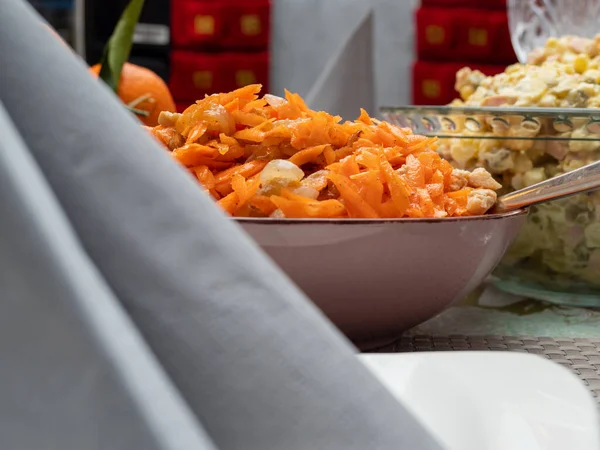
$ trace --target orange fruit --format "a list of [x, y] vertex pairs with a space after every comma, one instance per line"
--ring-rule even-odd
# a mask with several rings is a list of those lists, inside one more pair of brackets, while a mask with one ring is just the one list
[[[130, 63], [125, 63], [122, 69], [121, 78], [119, 84], [118, 95], [124, 104], [129, 105], [138, 110], [145, 111], [149, 114], [147, 118], [136, 113], [137, 118], [146, 125], [152, 127], [158, 125], [158, 115], [163, 111], [176, 112], [176, 107], [171, 94], [166, 84], [161, 77], [149, 69]], [[100, 64], [96, 64], [90, 68], [90, 72], [98, 77], [100, 70]], [[131, 102], [137, 102], [134, 106]]]

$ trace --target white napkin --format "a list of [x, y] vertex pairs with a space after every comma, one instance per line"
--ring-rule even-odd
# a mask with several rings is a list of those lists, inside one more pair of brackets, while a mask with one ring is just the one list
[[342, 116], [346, 120], [353, 120], [358, 117], [360, 108], [364, 108], [372, 115], [376, 114], [375, 88], [373, 52], [373, 12], [369, 11], [361, 22], [357, 25], [344, 45], [330, 60], [319, 78], [306, 97], [307, 104], [313, 109], [325, 111]]
[[[317, 84], [323, 83], [339, 92], [347, 91], [349, 83], [342, 78], [353, 77], [360, 80], [360, 84], [370, 82], [372, 86], [367, 90], [373, 93], [375, 106], [371, 106], [372, 100], [367, 99], [365, 105], [356, 100], [357, 106], [365, 108], [372, 114], [376, 113], [373, 109], [377, 107], [409, 104], [411, 95], [411, 68], [414, 58], [414, 11], [420, 2], [412, 0], [272, 0], [273, 7], [272, 14], [271, 74], [270, 89], [275, 95], [282, 95], [284, 88], [297, 93], [306, 98], [308, 94], [318, 95]], [[346, 65], [341, 59], [354, 59], [355, 63], [351, 65], [353, 71], [358, 69], [358, 63], [373, 67], [370, 81], [362, 74], [353, 74], [347, 70], [341, 75], [331, 73], [332, 68]], [[371, 54], [368, 60], [358, 50], [363, 48], [360, 39], [369, 40], [371, 47]], [[366, 95], [367, 89], [350, 91], [349, 97]], [[333, 105], [333, 113], [346, 108], [344, 99], [344, 105]], [[373, 25], [369, 34], [366, 30], [371, 13]], [[356, 107], [351, 107], [350, 119], [356, 118]], [[331, 74], [331, 82], [324, 83], [328, 73]], [[340, 87], [335, 86], [335, 80], [345, 85]], [[352, 54], [351, 58], [341, 57], [348, 53]]]

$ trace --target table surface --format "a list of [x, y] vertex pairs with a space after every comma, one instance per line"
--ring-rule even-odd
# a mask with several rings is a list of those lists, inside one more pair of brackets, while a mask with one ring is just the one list
[[433, 351], [504, 351], [529, 353], [544, 357], [568, 369], [584, 383], [600, 409], [600, 339], [572, 338], [560, 338], [521, 336], [467, 336], [463, 335], [441, 336], [416, 335], [414, 336], [405, 336], [393, 343], [373, 351], [383, 353]]
[[512, 351], [536, 354], [551, 360], [567, 368], [582, 380], [600, 407], [600, 310], [559, 306], [515, 297], [484, 286], [463, 301], [434, 318], [416, 327], [395, 342], [378, 349], [373, 352], [461, 351]]

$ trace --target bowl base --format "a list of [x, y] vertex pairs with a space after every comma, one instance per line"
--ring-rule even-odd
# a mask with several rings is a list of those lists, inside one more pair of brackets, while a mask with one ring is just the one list
[[363, 340], [356, 342], [352, 342], [355, 347], [361, 352], [377, 352], [377, 350], [388, 347], [402, 337], [402, 333], [397, 333], [399, 334], [391, 336], [384, 338], [378, 338], [370, 340]]

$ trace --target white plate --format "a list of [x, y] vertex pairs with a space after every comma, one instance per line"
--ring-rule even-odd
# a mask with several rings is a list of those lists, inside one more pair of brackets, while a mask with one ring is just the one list
[[494, 352], [425, 352], [408, 354], [362, 354], [358, 356], [393, 394], [403, 402], [447, 450], [600, 450], [600, 422], [595, 402], [581, 380], [561, 366], [536, 355]]

